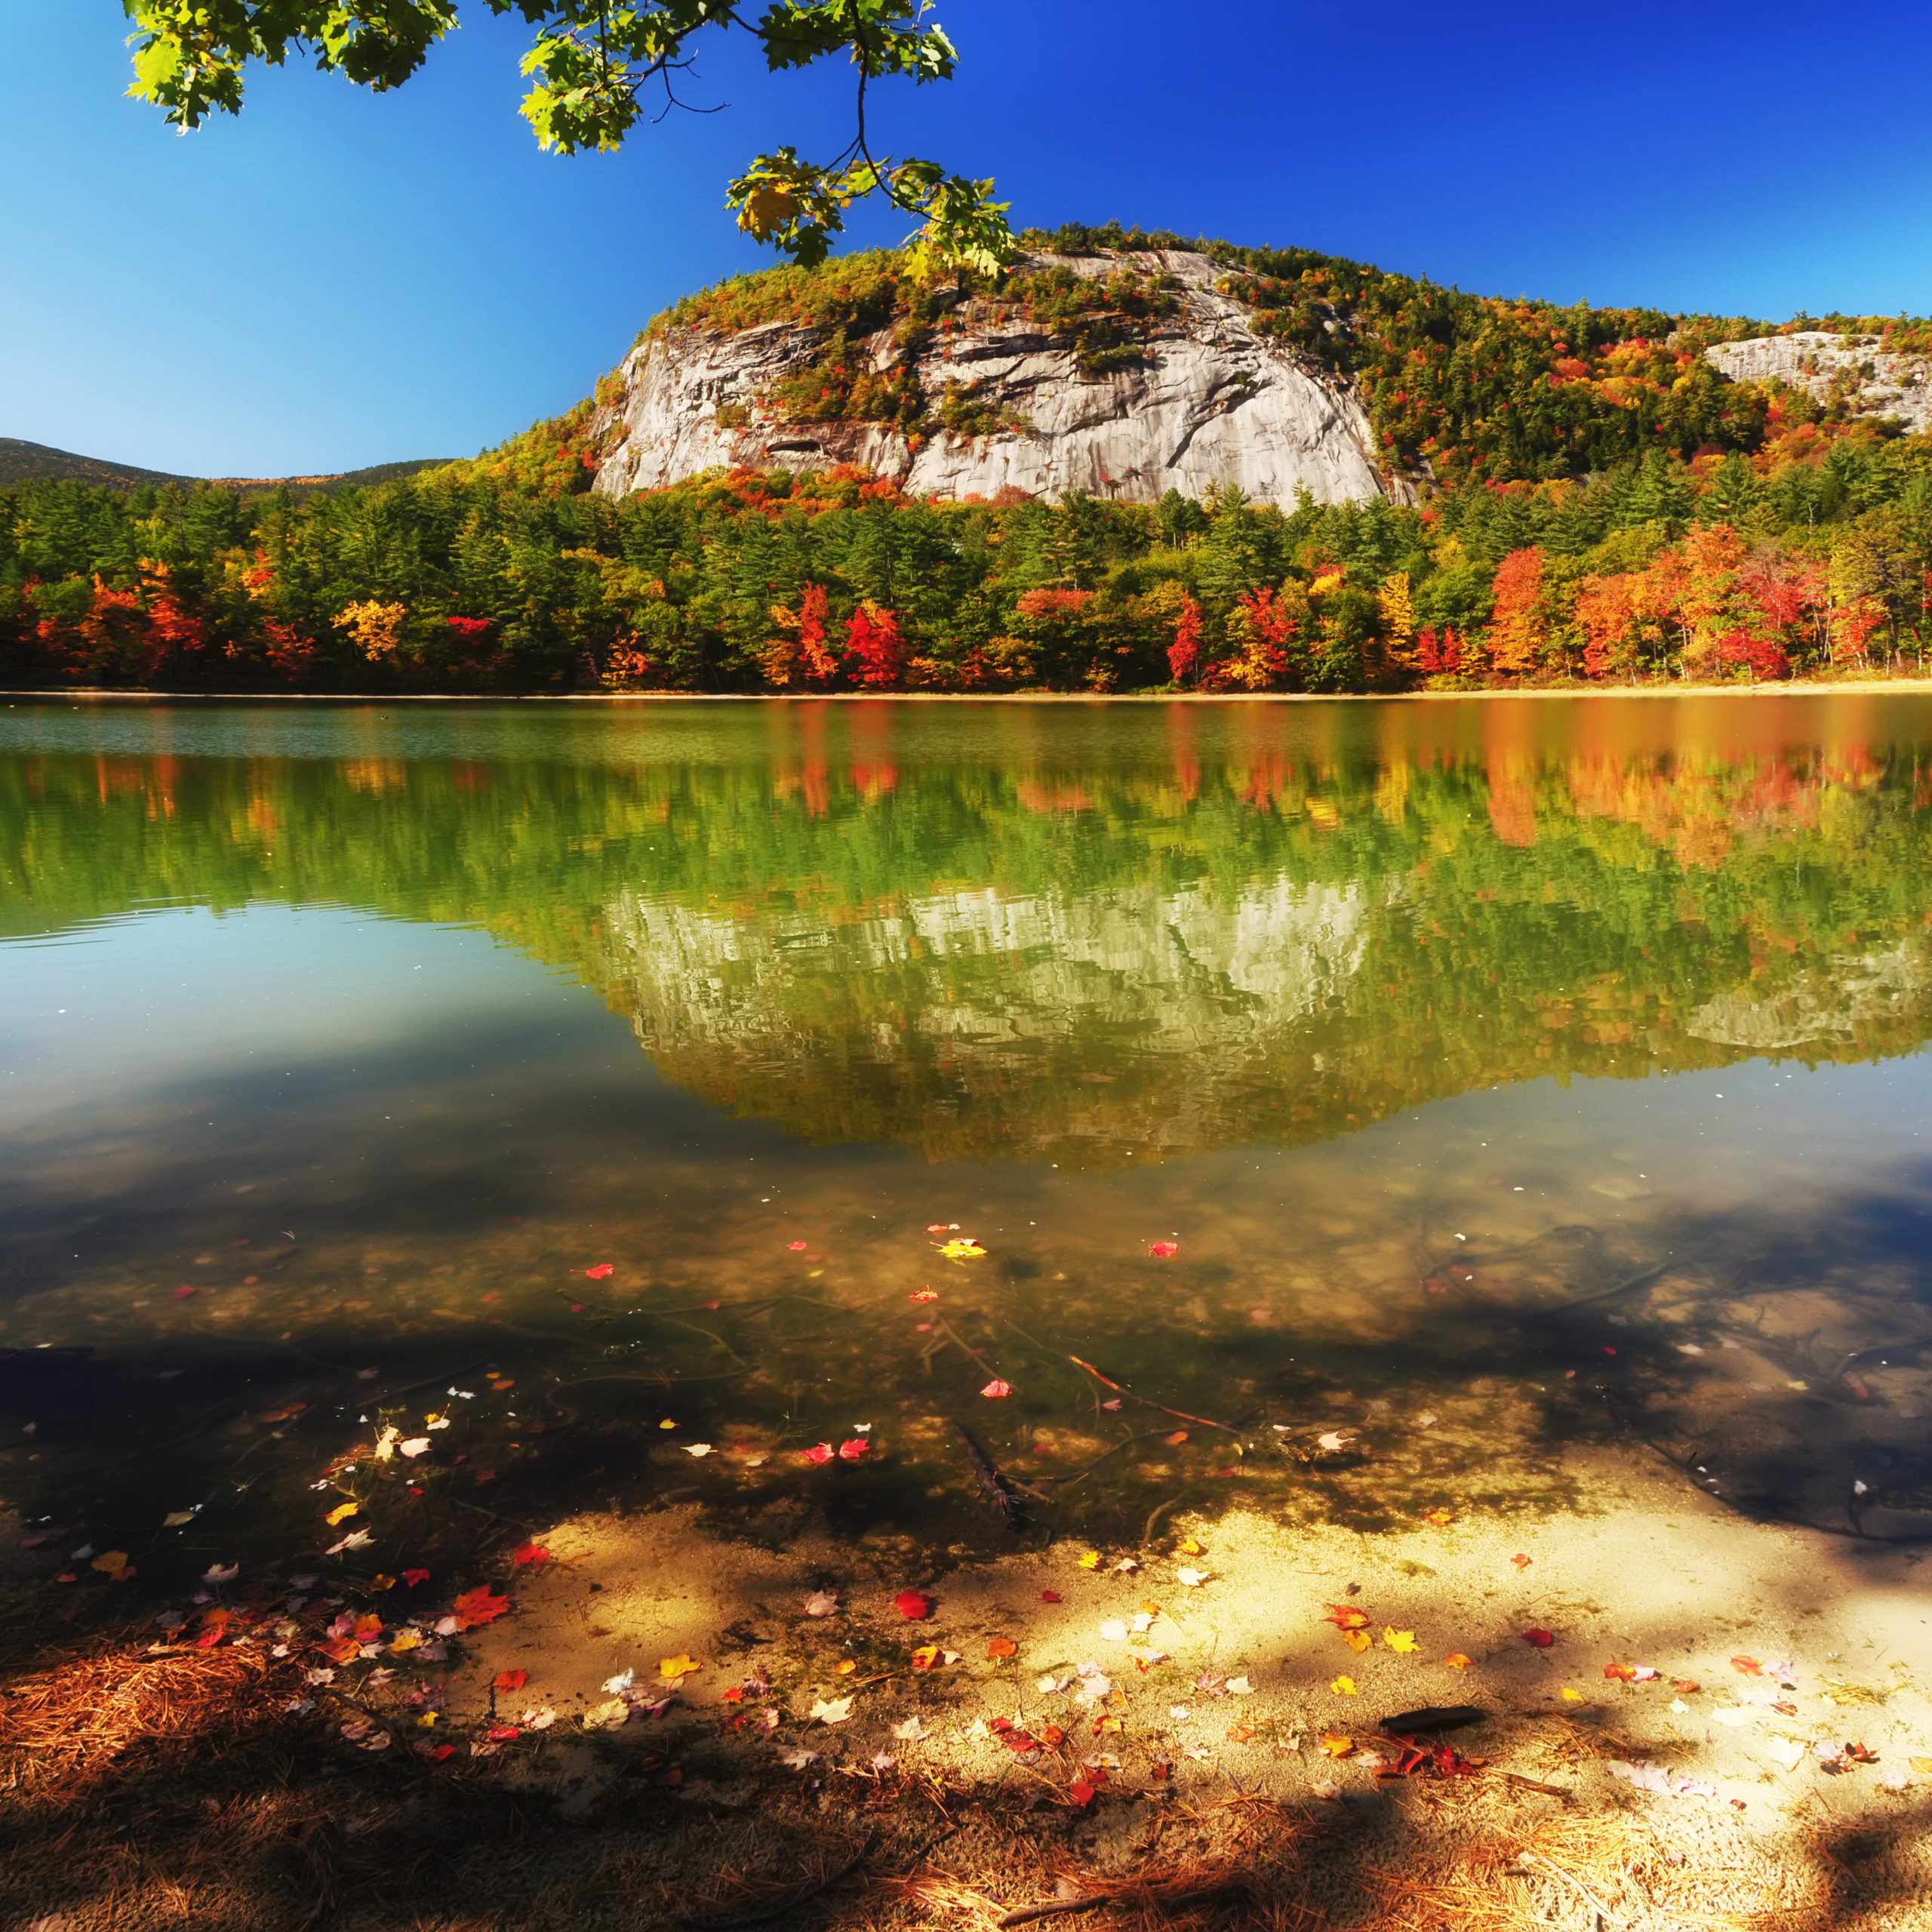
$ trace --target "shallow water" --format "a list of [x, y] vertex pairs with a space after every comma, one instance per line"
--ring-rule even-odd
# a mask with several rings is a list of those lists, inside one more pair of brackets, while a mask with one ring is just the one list
[[[1029, 1530], [1136, 1543], [1162, 1509], [1234, 1500], [1375, 1527], [1427, 1512], [1544, 1509], [1577, 1498], [1560, 1451], [1580, 1439], [1632, 1444], [1747, 1512], [1887, 1537], [1932, 1529], [1927, 1026], [1932, 1014], [1932, 703], [1867, 697], [1133, 706], [677, 703], [627, 708], [16, 705], [0, 724], [0, 1505], [133, 1556], [156, 1581], [239, 1555], [294, 1561], [326, 1543], [312, 1485], [389, 1420], [431, 1442], [341, 1564], [374, 1571], [462, 1530], [688, 1496], [744, 1534], [780, 1540], [820, 1508], [844, 1534], [959, 1551], [1010, 1537], [952, 1428], [961, 1421], [1016, 1484]], [[984, 1256], [941, 1254], [955, 1226]]]

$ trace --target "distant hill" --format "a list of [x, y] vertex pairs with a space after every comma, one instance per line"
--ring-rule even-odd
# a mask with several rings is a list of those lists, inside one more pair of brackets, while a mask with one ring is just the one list
[[204, 480], [235, 488], [245, 495], [263, 494], [285, 485], [301, 497], [348, 488], [367, 487], [407, 477], [436, 466], [448, 459], [412, 460], [372, 466], [346, 472], [262, 478], [199, 478], [89, 457], [19, 439], [0, 437], [0, 488], [35, 481], [77, 481], [100, 487], [128, 489], [142, 486], [189, 485]]

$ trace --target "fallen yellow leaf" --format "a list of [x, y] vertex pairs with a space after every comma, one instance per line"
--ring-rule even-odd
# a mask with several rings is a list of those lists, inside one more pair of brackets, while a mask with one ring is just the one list
[[1324, 1753], [1338, 1760], [1349, 1755], [1355, 1748], [1352, 1737], [1340, 1734], [1323, 1734], [1321, 1740], [1321, 1748]]
[[1079, 1559], [1080, 1567], [1090, 1571], [1097, 1569], [1102, 1560], [1100, 1552], [1091, 1551], [1082, 1555]]
[[1341, 1632], [1343, 1641], [1358, 1654], [1365, 1654], [1371, 1648], [1372, 1639], [1367, 1630], [1352, 1630]]
[[1416, 1653], [1419, 1648], [1413, 1631], [1400, 1631], [1385, 1626], [1383, 1641], [1386, 1647], [1400, 1654], [1408, 1654]]
[[1436, 1526], [1445, 1526], [1454, 1521], [1453, 1512], [1443, 1509], [1437, 1509], [1427, 1512], [1426, 1520]]
[[111, 1549], [93, 1558], [91, 1567], [96, 1571], [112, 1575], [127, 1567], [128, 1562], [127, 1552]]
[[1584, 1694], [1571, 1687], [1566, 1686], [1562, 1687], [1561, 1694], [1563, 1700], [1568, 1703], [1580, 1703], [1586, 1701]]
[[660, 1669], [661, 1676], [667, 1680], [675, 1681], [685, 1675], [700, 1670], [704, 1667], [699, 1660], [685, 1654], [660, 1660]]
[[1472, 1660], [1466, 1654], [1460, 1653], [1450, 1654], [1444, 1660], [1445, 1666], [1459, 1671], [1465, 1670], [1469, 1666]]
[[938, 1662], [941, 1653], [940, 1646], [934, 1644], [916, 1648], [911, 1654], [911, 1661], [915, 1669], [921, 1671], [929, 1670]]
[[1182, 1553], [1192, 1555], [1201, 1553], [1201, 1547], [1196, 1540], [1190, 1537], [1182, 1543], [1180, 1548]]
[[325, 1521], [331, 1527], [337, 1526], [346, 1519], [359, 1513], [360, 1507], [359, 1503], [352, 1501], [340, 1506], [326, 1515]]
[[414, 1626], [406, 1626], [392, 1640], [389, 1647], [392, 1652], [405, 1653], [418, 1647], [423, 1641], [421, 1632]]
[[1330, 1690], [1336, 1694], [1352, 1697], [1359, 1694], [1358, 1687], [1352, 1677], [1345, 1675], [1339, 1676], [1331, 1681]]
[[1909, 1757], [1908, 1762], [1911, 1769], [1919, 1775], [1932, 1777], [1932, 1756], [1914, 1756]]
[[835, 1674], [847, 1675], [854, 1673], [857, 1668], [856, 1661], [847, 1659], [837, 1664]]

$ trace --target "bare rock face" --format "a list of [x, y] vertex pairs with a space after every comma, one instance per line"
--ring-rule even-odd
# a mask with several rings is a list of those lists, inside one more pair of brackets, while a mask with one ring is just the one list
[[1849, 372], [1852, 378], [1849, 398], [1858, 412], [1897, 419], [1912, 433], [1932, 427], [1932, 365], [1924, 355], [1885, 354], [1878, 349], [1878, 337], [1809, 331], [1718, 344], [1705, 350], [1706, 358], [1729, 380], [1761, 380], [1777, 378], [1823, 401], [1835, 380]]
[[[1318, 500], [1413, 500], [1411, 489], [1378, 464], [1371, 423], [1356, 391], [1254, 329], [1251, 310], [1214, 290], [1220, 271], [1203, 254], [1171, 251], [1118, 257], [1028, 258], [1032, 269], [1060, 266], [1096, 279], [1122, 267], [1174, 278], [1176, 312], [1150, 325], [1140, 366], [1095, 374], [1082, 368], [1075, 343], [1020, 316], [999, 321], [966, 307], [962, 325], [936, 337], [914, 365], [924, 393], [934, 399], [956, 384], [984, 418], [1023, 426], [979, 436], [939, 430], [915, 443], [890, 424], [786, 421], [768, 398], [780, 379], [818, 361], [822, 332], [783, 321], [730, 335], [683, 328], [640, 343], [619, 369], [621, 394], [592, 420], [605, 454], [595, 488], [614, 497], [664, 485], [721, 466], [803, 470], [854, 463], [892, 478], [912, 495], [992, 498], [1004, 489], [1048, 497], [1073, 489], [1123, 501], [1157, 501], [1171, 487], [1192, 497], [1231, 481], [1254, 498], [1288, 506], [1303, 487]], [[900, 352], [888, 328], [864, 343], [877, 370], [892, 368]]]

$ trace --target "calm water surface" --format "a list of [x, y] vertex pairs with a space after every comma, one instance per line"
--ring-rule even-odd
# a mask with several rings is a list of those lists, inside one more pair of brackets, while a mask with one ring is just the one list
[[[1034, 1528], [1136, 1542], [1162, 1503], [1235, 1500], [1376, 1527], [1429, 1512], [1547, 1509], [1574, 1495], [1558, 1452], [1580, 1439], [1632, 1444], [1752, 1513], [1887, 1536], [1932, 1529], [1932, 703], [1914, 697], [1161, 706], [662, 704], [632, 709], [15, 706], [0, 730], [0, 1505], [128, 1550], [155, 1580], [238, 1553], [299, 1556], [320, 1539], [310, 1484], [384, 1422], [451, 1417], [374, 1544], [337, 1559], [373, 1570], [454, 1525], [686, 1496], [745, 1534], [780, 1537], [821, 1507], [845, 1533], [962, 1549], [1005, 1538], [951, 1426], [963, 1420], [1028, 1497]], [[864, 1454], [814, 1467], [799, 1452], [844, 1441]]]

